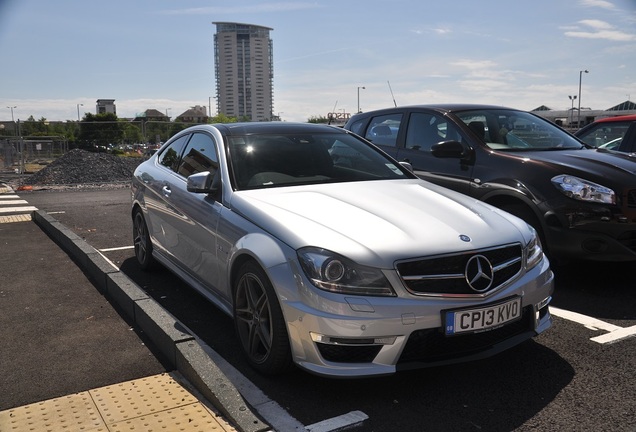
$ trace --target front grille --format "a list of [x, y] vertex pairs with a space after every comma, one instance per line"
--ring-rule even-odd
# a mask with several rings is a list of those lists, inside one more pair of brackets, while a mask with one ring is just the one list
[[424, 363], [431, 363], [457, 360], [489, 350], [495, 345], [522, 334], [534, 330], [534, 318], [531, 306], [524, 308], [522, 318], [497, 329], [476, 333], [446, 337], [441, 328], [421, 330], [412, 333], [397, 364], [413, 362]]
[[488, 259], [493, 267], [492, 283], [486, 292], [492, 292], [513, 279], [520, 273], [522, 266], [522, 247], [518, 244], [514, 244], [492, 249], [473, 251], [466, 253], [447, 255], [430, 258], [399, 262], [396, 267], [408, 291], [417, 295], [467, 295], [476, 294], [476, 290], [472, 289], [465, 275], [467, 265], [470, 259], [479, 255]]
[[382, 348], [382, 345], [365, 345], [361, 346], [341, 345], [317, 343], [318, 350], [323, 358], [328, 361], [343, 363], [367, 363], [372, 362]]

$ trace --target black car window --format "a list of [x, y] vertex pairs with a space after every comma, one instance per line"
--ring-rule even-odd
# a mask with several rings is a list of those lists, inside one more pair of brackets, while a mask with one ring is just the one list
[[162, 165], [169, 168], [174, 171], [177, 171], [178, 166], [179, 158], [186, 143], [190, 135], [187, 134], [177, 139], [170, 144], [162, 151], [158, 158], [158, 162]]
[[352, 134], [337, 132], [278, 135], [271, 134], [238, 136], [228, 137], [228, 143], [233, 181], [237, 190], [277, 187], [295, 185], [412, 178], [412, 174], [372, 146]]
[[379, 116], [372, 118], [366, 131], [365, 138], [377, 145], [393, 146], [394, 148], [397, 144], [397, 137], [402, 120], [402, 113], [394, 113], [396, 114], [391, 114]]
[[214, 173], [218, 168], [218, 160], [215, 143], [212, 137], [204, 133], [194, 133], [187, 145], [177, 171], [181, 175], [187, 177], [196, 173], [208, 171]]
[[350, 124], [349, 129], [353, 132], [359, 135], [362, 135], [364, 123], [364, 118], [363, 120], [359, 120], [354, 122]]
[[431, 146], [439, 142], [451, 140], [460, 141], [461, 139], [460, 134], [456, 126], [448, 122], [445, 117], [430, 113], [425, 113], [415, 112], [410, 115], [405, 142], [405, 148], [413, 150], [430, 151]]
[[587, 131], [577, 135], [582, 141], [592, 146], [613, 149], [618, 149], [621, 141], [631, 124], [627, 122], [608, 122], [606, 123], [600, 123], [594, 128], [590, 127]]
[[483, 109], [471, 111], [462, 111], [455, 114], [476, 135], [490, 148], [495, 150], [514, 151], [579, 149], [583, 146], [579, 141], [560, 128], [555, 128], [553, 124], [540, 117], [527, 112], [503, 109]]

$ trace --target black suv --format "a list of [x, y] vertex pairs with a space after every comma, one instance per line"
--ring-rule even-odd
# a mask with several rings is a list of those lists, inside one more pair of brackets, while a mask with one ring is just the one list
[[608, 150], [593, 149], [552, 123], [529, 112], [496, 106], [447, 104], [398, 107], [356, 114], [346, 123], [345, 128], [366, 138], [400, 161], [409, 162], [417, 175], [432, 182], [469, 195], [522, 218], [536, 229], [553, 261], [576, 259], [603, 261], [636, 261], [636, 157]]

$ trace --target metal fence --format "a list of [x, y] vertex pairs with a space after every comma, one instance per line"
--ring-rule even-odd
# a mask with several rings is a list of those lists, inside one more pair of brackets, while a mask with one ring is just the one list
[[40, 136], [36, 137], [8, 137], [0, 138], [0, 166], [6, 171], [12, 171], [16, 173], [24, 173], [28, 171], [32, 171], [32, 165], [43, 165], [47, 164], [66, 153], [69, 149], [68, 141], [65, 137], [53, 136]]
[[6, 172], [27, 173], [37, 169], [38, 164], [45, 165], [68, 152], [70, 147], [100, 152], [142, 152], [149, 148], [155, 148], [180, 131], [196, 123], [144, 120], [146, 121], [100, 121], [96, 122], [86, 121], [77, 122], [73, 121], [60, 122], [52, 121], [20, 121], [15, 122], [4, 122], [0, 131], [0, 168]]

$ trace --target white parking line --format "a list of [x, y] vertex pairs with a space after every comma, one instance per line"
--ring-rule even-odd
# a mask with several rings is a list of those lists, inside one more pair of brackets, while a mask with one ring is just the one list
[[582, 325], [589, 329], [594, 331], [603, 330], [608, 332], [608, 333], [591, 338], [592, 341], [603, 344], [609, 344], [617, 342], [621, 340], [636, 336], [636, 326], [629, 327], [625, 328], [608, 323], [595, 318], [574, 312], [568, 311], [551, 306], [550, 311], [553, 315]]
[[134, 246], [127, 246], [125, 247], [119, 247], [111, 248], [99, 249], [100, 252], [107, 252], [125, 250], [134, 249]]
[[0, 205], [14, 205], [23, 204], [27, 204], [29, 203], [25, 200], [17, 199], [0, 199]]
[[591, 340], [602, 344], [611, 344], [627, 338], [636, 337], [636, 326], [631, 326], [633, 327], [621, 328], [606, 334], [591, 338]]
[[32, 206], [26, 201], [9, 189], [0, 187], [0, 223], [4, 223], [26, 221], [31, 221], [31, 213], [38, 210], [37, 207]]
[[14, 207], [0, 208], [0, 214], [3, 214], [27, 212], [38, 211], [37, 207], [31, 206], [25, 206], [23, 207]]

